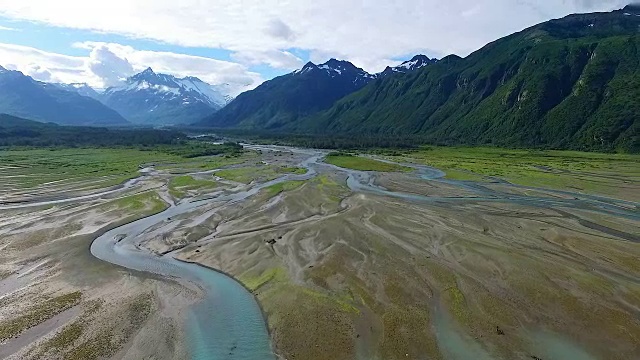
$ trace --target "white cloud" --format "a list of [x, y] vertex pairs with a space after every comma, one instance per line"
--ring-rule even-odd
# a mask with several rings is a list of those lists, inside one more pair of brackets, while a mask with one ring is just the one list
[[26, 1], [0, 0], [0, 15], [15, 19], [34, 21], [56, 26], [92, 30], [160, 41], [181, 46], [219, 48], [230, 50], [240, 59], [249, 63], [261, 62], [285, 69], [294, 63], [283, 58], [283, 49], [297, 48], [317, 53], [337, 54], [369, 70], [377, 70], [391, 59], [430, 49], [427, 55], [440, 57], [452, 53], [465, 55], [490, 41], [547, 19], [581, 11], [605, 11], [624, 6], [628, 0], [449, 0], [396, 0], [382, 1], [324, 0], [320, 2], [312, 0], [210, 0], [120, 0], [100, 1], [72, 0], [32, 0]]
[[231, 55], [233, 59], [248, 65], [255, 65], [266, 64], [274, 68], [278, 69], [293, 70], [299, 68], [303, 63], [302, 59], [287, 51], [273, 50], [268, 50], [264, 51], [243, 51], [234, 53]]
[[8, 69], [18, 70], [41, 81], [62, 82], [68, 83], [75, 82], [81, 82], [87, 80], [95, 84], [98, 79], [92, 77], [86, 69], [86, 61], [82, 58], [46, 52], [34, 48], [9, 44], [0, 43], [0, 64]]
[[272, 19], [268, 24], [266, 28], [266, 33], [276, 38], [280, 38], [286, 40], [294, 40], [296, 36], [293, 30], [289, 26], [279, 19]]
[[3, 26], [0, 25], [0, 31], [20, 31], [19, 29]]
[[250, 71], [241, 64], [202, 57], [166, 52], [144, 51], [120, 44], [95, 42], [73, 44], [78, 48], [87, 50], [87, 56], [69, 56], [43, 51], [29, 47], [0, 43], [0, 64], [8, 68], [19, 70], [41, 81], [70, 83], [75, 82], [86, 82], [95, 87], [104, 87], [113, 85], [125, 78], [150, 66], [157, 72], [181, 76], [195, 76], [214, 85], [227, 84], [233, 95], [259, 85], [263, 80], [259, 74]]
[[97, 45], [91, 49], [91, 52], [89, 56], [88, 66], [92, 73], [94, 74], [102, 80], [104, 86], [112, 86], [116, 85], [135, 73], [133, 66], [129, 62], [126, 57], [121, 57], [112, 52], [107, 45]]

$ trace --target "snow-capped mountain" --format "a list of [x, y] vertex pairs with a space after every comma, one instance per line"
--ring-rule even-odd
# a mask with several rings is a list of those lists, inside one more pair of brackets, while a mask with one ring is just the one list
[[382, 77], [393, 74], [398, 73], [405, 73], [416, 70], [425, 66], [436, 63], [438, 59], [431, 59], [424, 55], [416, 55], [410, 60], [406, 61], [399, 65], [394, 67], [388, 67], [382, 72], [378, 74], [378, 77]]
[[332, 59], [323, 64], [317, 65], [311, 62], [307, 63], [303, 68], [265, 82], [253, 90], [242, 93], [226, 107], [203, 120], [200, 124], [205, 126], [222, 127], [248, 127], [274, 129], [290, 125], [299, 118], [313, 114], [328, 108], [341, 98], [362, 88], [377, 78], [347, 61]]
[[217, 88], [195, 77], [178, 78], [171, 75], [155, 73], [152, 69], [148, 69], [127, 79], [123, 85], [109, 88], [101, 95], [101, 101], [117, 111], [130, 121], [134, 123], [160, 125], [183, 124], [195, 122], [225, 106], [231, 99]]
[[372, 80], [376, 78], [376, 76], [371, 74], [347, 61], [333, 59], [331, 59], [324, 64], [316, 65], [310, 61], [301, 69], [293, 72], [294, 75], [302, 75], [317, 71], [324, 73], [330, 77], [333, 78], [339, 77], [343, 79], [346, 79], [356, 87], [360, 87], [365, 85]]
[[63, 90], [75, 92], [83, 96], [86, 96], [100, 101], [101, 94], [85, 83], [73, 83], [69, 84], [57, 83], [54, 85]]

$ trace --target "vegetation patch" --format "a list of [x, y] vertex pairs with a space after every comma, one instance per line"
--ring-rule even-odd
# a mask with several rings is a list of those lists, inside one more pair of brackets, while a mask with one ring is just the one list
[[286, 191], [291, 191], [296, 189], [303, 185], [306, 181], [285, 181], [268, 187], [264, 189], [270, 197], [274, 196]]
[[342, 153], [331, 153], [325, 158], [325, 162], [339, 167], [363, 171], [395, 172], [408, 172], [413, 170], [411, 168], [393, 164], [391, 164], [363, 157]]
[[487, 177], [496, 177], [519, 185], [612, 195], [625, 192], [619, 189], [636, 184], [640, 174], [640, 155], [591, 153], [574, 151], [536, 150], [513, 150], [484, 147], [426, 147], [400, 156], [387, 157], [394, 161], [415, 162], [428, 165], [445, 171], [448, 178], [460, 180], [477, 180]]
[[253, 291], [254, 291], [261, 287], [265, 284], [272, 281], [277, 282], [283, 282], [287, 281], [288, 277], [286, 270], [280, 267], [271, 268], [264, 271], [260, 275], [256, 276], [246, 273], [240, 276], [239, 279], [246, 287]]
[[65, 359], [72, 360], [91, 360], [108, 357], [115, 354], [120, 345], [115, 338], [116, 338], [112, 331], [104, 331], [84, 342], [79, 346], [73, 349], [65, 355]]
[[134, 210], [148, 210], [149, 213], [156, 213], [166, 209], [167, 205], [159, 196], [156, 192], [152, 191], [142, 193], [122, 198], [109, 203], [121, 209]]
[[80, 302], [81, 296], [81, 292], [73, 292], [47, 300], [42, 303], [32, 307], [22, 315], [14, 319], [11, 319], [0, 322], [0, 341], [14, 337], [24, 331], [43, 322], [76, 305]]
[[259, 179], [265, 181], [272, 180], [286, 174], [302, 174], [307, 173], [305, 169], [294, 167], [263, 165], [265, 166], [246, 167], [222, 170], [215, 173], [216, 175], [222, 178], [233, 181], [248, 184]]
[[80, 322], [74, 322], [66, 327], [43, 345], [43, 351], [47, 351], [52, 350], [58, 352], [67, 348], [74, 344], [78, 340], [82, 334], [84, 329], [84, 325]]
[[382, 353], [385, 359], [396, 359], [419, 358], [428, 354], [428, 358], [435, 359], [440, 358], [437, 343], [434, 334], [430, 329], [430, 316], [426, 309], [418, 308], [411, 306], [405, 307], [391, 306], [387, 308], [382, 316], [382, 320], [384, 328], [384, 335], [380, 344]]
[[188, 175], [179, 176], [172, 178], [169, 184], [169, 191], [172, 196], [176, 198], [181, 198], [185, 196], [186, 192], [190, 190], [201, 189], [208, 189], [213, 188], [217, 186], [217, 182], [210, 180], [200, 180]]

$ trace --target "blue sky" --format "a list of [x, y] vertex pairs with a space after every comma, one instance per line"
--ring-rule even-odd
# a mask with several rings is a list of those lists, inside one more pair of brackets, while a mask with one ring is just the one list
[[491, 41], [542, 21], [576, 12], [608, 11], [625, 6], [625, 0], [390, 0], [386, 2], [353, 0], [325, 0], [321, 2], [306, 0], [185, 0], [177, 1], [101, 0], [0, 0], [0, 65], [22, 71], [42, 81], [61, 82], [86, 82], [95, 87], [109, 86], [151, 65], [155, 70], [181, 76], [197, 76], [213, 84], [227, 84], [235, 93], [255, 87], [263, 81], [299, 68], [307, 61], [323, 62], [332, 57], [348, 60], [370, 72], [377, 72], [419, 53], [432, 57], [440, 57], [453, 53], [464, 56]]

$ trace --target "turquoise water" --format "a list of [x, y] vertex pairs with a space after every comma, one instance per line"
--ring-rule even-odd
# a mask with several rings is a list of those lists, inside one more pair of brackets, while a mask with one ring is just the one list
[[446, 313], [438, 306], [436, 306], [434, 321], [438, 346], [445, 359], [450, 360], [467, 360], [471, 359], [478, 360], [493, 360], [497, 359], [488, 354], [480, 344], [475, 341], [468, 335], [458, 331], [454, 324]]
[[[241, 359], [275, 359], [271, 346], [267, 327], [261, 311], [253, 295], [235, 280], [219, 272], [194, 264], [184, 263], [169, 257], [158, 257], [135, 247], [133, 239], [150, 226], [177, 213], [174, 207], [165, 212], [124, 226], [108, 232], [94, 241], [91, 247], [91, 252], [100, 259], [135, 270], [148, 272], [192, 282], [202, 289], [205, 295], [203, 299], [191, 307], [186, 327], [188, 331], [187, 339], [192, 358], [196, 360]], [[120, 234], [128, 234], [126, 238], [119, 242], [114, 238]]]
[[529, 336], [533, 341], [535, 349], [540, 355], [535, 355], [544, 360], [564, 360], [568, 359], [573, 360], [597, 360], [597, 359], [578, 346], [560, 336], [546, 332], [538, 332]]
[[[275, 359], [266, 323], [261, 310], [253, 295], [233, 278], [211, 269], [198, 265], [178, 261], [169, 255], [160, 257], [136, 246], [137, 237], [148, 229], [178, 215], [188, 213], [206, 204], [208, 199], [203, 199], [196, 202], [185, 202], [172, 206], [163, 212], [131, 223], [112, 230], [97, 238], [91, 245], [91, 253], [99, 259], [134, 270], [142, 271], [191, 282], [203, 290], [204, 297], [191, 307], [186, 326], [188, 346], [193, 360], [218, 360], [227, 359], [250, 360], [264, 360]], [[311, 169], [304, 175], [287, 175], [275, 180], [254, 186], [246, 191], [214, 197], [216, 201], [226, 201], [228, 205], [241, 201], [257, 193], [263, 188], [286, 180], [305, 180], [315, 175], [315, 171]], [[315, 154], [302, 164], [307, 166], [320, 158]]]
[[[187, 339], [192, 358], [197, 360], [238, 359], [275, 359], [271, 348], [270, 339], [262, 313], [252, 294], [232, 278], [212, 270], [197, 265], [180, 262], [170, 257], [158, 257], [144, 251], [138, 250], [129, 239], [133, 239], [141, 228], [147, 229], [149, 224], [154, 224], [160, 218], [156, 216], [142, 220], [108, 232], [93, 242], [91, 252], [100, 259], [135, 270], [148, 272], [192, 282], [204, 290], [204, 298], [191, 307], [186, 329], [188, 329]], [[118, 233], [130, 235], [120, 242], [116, 244], [115, 237]], [[168, 214], [162, 213], [163, 217], [170, 217], [173, 212], [169, 210]]]

